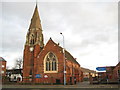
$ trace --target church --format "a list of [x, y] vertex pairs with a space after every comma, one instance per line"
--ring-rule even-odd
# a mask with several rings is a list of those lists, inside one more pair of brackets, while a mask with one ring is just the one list
[[45, 45], [44, 42], [44, 37], [42, 32], [42, 28], [41, 21], [39, 15], [37, 4], [36, 5], [31, 21], [26, 37], [26, 42], [24, 47], [23, 63], [23, 83], [31, 83], [48, 84], [64, 84], [65, 81], [65, 84], [75, 84], [82, 81], [83, 73], [82, 73], [80, 65], [76, 60], [68, 51], [63, 48], [58, 44], [56, 44], [51, 37]]

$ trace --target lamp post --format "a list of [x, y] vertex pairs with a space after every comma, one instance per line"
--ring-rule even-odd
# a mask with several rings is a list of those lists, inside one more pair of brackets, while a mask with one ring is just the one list
[[66, 85], [66, 65], [65, 62], [66, 64], [65, 59], [65, 52], [64, 39], [64, 35], [61, 33], [60, 33], [63, 37], [63, 52], [64, 56], [63, 54], [64, 64], [64, 85]]

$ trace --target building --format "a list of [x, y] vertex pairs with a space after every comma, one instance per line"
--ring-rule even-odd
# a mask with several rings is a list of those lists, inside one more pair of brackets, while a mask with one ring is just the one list
[[0, 58], [1, 70], [2, 77], [3, 76], [7, 75], [6, 74], [6, 63], [7, 63], [5, 59], [1, 57]]
[[9, 79], [10, 82], [18, 82], [22, 81], [23, 70], [21, 69], [8, 69], [10, 70], [6, 70], [6, 75]]
[[[67, 84], [74, 84], [80, 81], [81, 81], [82, 77], [82, 72], [80, 66], [80, 65], [72, 55], [66, 50], [65, 50], [60, 46], [53, 41], [51, 37], [46, 44], [45, 46], [44, 43], [44, 39], [42, 31], [42, 27], [38, 11], [37, 5], [36, 5], [33, 16], [32, 17], [31, 21], [26, 38], [26, 41], [24, 49], [23, 68], [23, 83], [36, 83], [53, 84], [63, 84], [64, 80], [64, 76], [66, 78], [65, 80]], [[66, 70], [64, 73], [64, 61], [65, 63]], [[65, 72], [65, 76], [64, 74]]]
[[103, 68], [106, 68], [106, 71], [104, 72], [98, 72], [98, 77], [100, 81], [100, 82], [109, 83], [120, 83], [120, 62], [115, 66], [107, 66]]
[[114, 76], [113, 71], [115, 67], [116, 66], [106, 66], [106, 76], [107, 82], [110, 82], [108, 83], [116, 81], [114, 78], [113, 74]]
[[98, 72], [98, 75], [99, 83], [111, 83], [116, 82], [116, 81], [113, 76], [114, 74], [113, 75], [113, 71], [115, 67], [116, 66], [104, 66], [106, 67], [102, 67], [100, 68], [105, 68], [105, 71], [103, 72]]
[[3, 84], [5, 82], [6, 70], [6, 64], [7, 62], [4, 58], [0, 57], [0, 65], [1, 63], [0, 67], [1, 65], [0, 78], [0, 83], [2, 80]]
[[98, 72], [98, 76], [101, 80], [102, 79], [106, 78], [107, 74], [106, 76], [106, 72]]
[[90, 77], [91, 75], [91, 77], [95, 77], [97, 73], [96, 72], [96, 71], [85, 68], [81, 67], [81, 69], [83, 73], [83, 80], [85, 81], [89, 81]]
[[115, 67], [113, 70], [113, 78], [120, 83], [120, 61]]

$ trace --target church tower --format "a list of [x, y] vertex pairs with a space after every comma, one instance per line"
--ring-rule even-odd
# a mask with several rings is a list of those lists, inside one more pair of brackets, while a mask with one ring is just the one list
[[42, 32], [42, 28], [40, 18], [39, 16], [37, 4], [36, 5], [31, 21], [26, 37], [26, 41], [24, 49], [23, 65], [23, 82], [33, 82], [34, 76], [34, 62], [37, 57], [38, 54], [40, 53], [44, 46], [44, 41]]

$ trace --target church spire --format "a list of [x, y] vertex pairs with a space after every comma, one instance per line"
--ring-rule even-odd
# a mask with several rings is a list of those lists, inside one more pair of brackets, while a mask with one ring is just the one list
[[36, 4], [35, 9], [32, 17], [30, 25], [29, 30], [26, 37], [26, 45], [33, 46], [37, 44], [41, 46], [39, 47], [43, 47], [44, 45], [44, 40], [42, 32], [42, 28], [40, 19], [38, 10], [37, 3]]
[[37, 3], [36, 4], [36, 5], [33, 16], [32, 15], [31, 23], [29, 28], [31, 29], [34, 28], [38, 28], [42, 30], [41, 23], [38, 10]]

